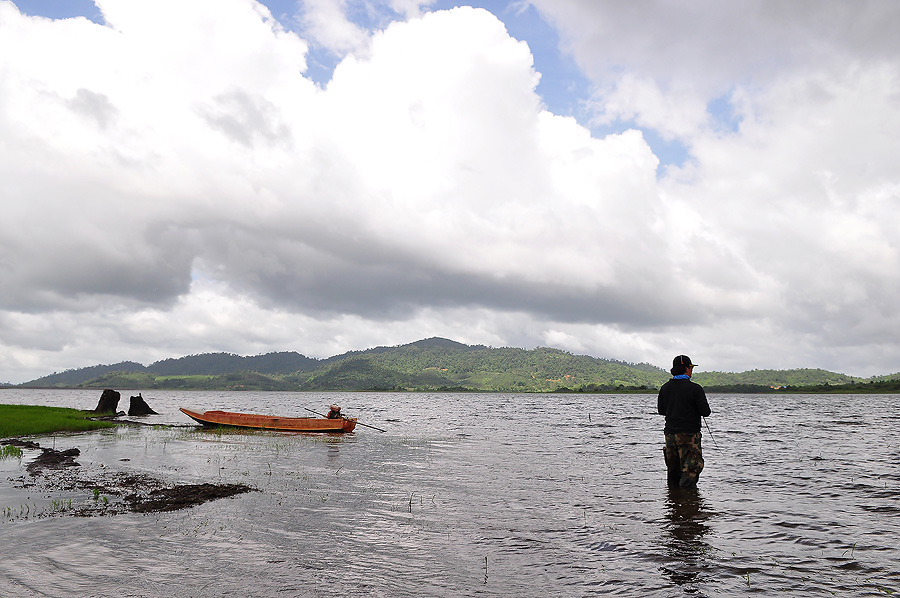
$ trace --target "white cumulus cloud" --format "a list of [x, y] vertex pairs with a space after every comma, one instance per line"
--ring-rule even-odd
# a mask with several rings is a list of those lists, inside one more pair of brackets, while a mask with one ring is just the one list
[[[465, 342], [523, 346], [547, 344], [606, 357], [666, 364], [674, 353], [687, 352], [710, 369], [816, 366], [863, 374], [888, 373], [896, 361], [898, 271], [896, 209], [900, 182], [892, 162], [900, 136], [896, 42], [883, 21], [896, 22], [897, 11], [871, 1], [852, 14], [839, 3], [810, 22], [811, 6], [726, 4], [677, 11], [670, 3], [533, 2], [559, 29], [562, 42], [595, 81], [595, 119], [628, 124], [618, 133], [600, 137], [573, 119], [548, 112], [536, 90], [539, 80], [530, 49], [487, 10], [468, 7], [429, 12], [430, 2], [393, 2], [399, 20], [370, 29], [353, 18], [348, 2], [306, 1], [303, 33], [290, 32], [253, 0], [154, 1], [97, 0], [106, 24], [23, 16], [12, 2], [0, 2], [0, 171], [4, 216], [0, 224], [0, 379], [23, 381], [57, 369], [132, 359], [140, 362], [216, 349], [246, 354], [293, 349], [314, 357], [439, 335]], [[682, 142], [690, 154], [684, 165], [662, 170], [642, 129]], [[318, 44], [342, 57], [329, 82], [316, 85], [307, 74], [309, 44]]]

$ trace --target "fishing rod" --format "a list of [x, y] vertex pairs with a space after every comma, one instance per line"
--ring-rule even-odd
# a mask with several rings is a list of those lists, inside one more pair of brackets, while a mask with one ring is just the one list
[[[377, 430], [381, 432], [386, 432], [386, 430], [370, 425], [362, 423], [357, 420], [356, 424]], [[308, 408], [304, 408], [304, 409], [327, 419], [327, 416]], [[346, 420], [350, 418], [344, 416], [341, 416], [342, 419]]]
[[714, 445], [718, 451], [719, 450], [720, 450], [708, 424], [708, 422], [704, 416], [703, 420], [705, 424], [710, 435], [710, 437], [713, 441]]

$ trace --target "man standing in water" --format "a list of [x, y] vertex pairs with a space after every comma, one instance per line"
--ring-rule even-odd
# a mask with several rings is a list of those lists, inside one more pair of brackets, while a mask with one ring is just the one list
[[710, 415], [711, 411], [703, 388], [690, 380], [695, 365], [687, 355], [680, 355], [674, 358], [671, 372], [674, 377], [662, 386], [658, 395], [658, 413], [666, 417], [664, 430], [665, 440], [664, 456], [668, 472], [667, 478], [668, 486], [695, 487], [704, 465], [701, 446], [701, 417]]

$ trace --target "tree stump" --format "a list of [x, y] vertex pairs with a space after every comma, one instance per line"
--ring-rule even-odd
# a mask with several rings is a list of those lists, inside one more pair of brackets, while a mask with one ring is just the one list
[[94, 410], [95, 413], [116, 413], [118, 403], [120, 399], [120, 393], [111, 389], [104, 389], [97, 406]]
[[152, 415], [157, 414], [145, 401], [140, 392], [139, 395], [130, 397], [130, 404], [128, 412], [128, 416], [135, 416]]

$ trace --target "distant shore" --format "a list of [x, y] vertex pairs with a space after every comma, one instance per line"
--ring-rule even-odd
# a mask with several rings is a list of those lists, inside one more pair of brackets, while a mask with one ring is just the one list
[[[52, 388], [160, 390], [336, 392], [545, 393], [615, 393], [654, 392], [671, 377], [668, 370], [646, 363], [635, 363], [576, 354], [545, 347], [529, 349], [467, 345], [447, 339], [431, 338], [403, 345], [348, 352], [325, 359], [313, 359], [292, 351], [245, 357], [226, 353], [208, 353], [158, 361], [146, 366], [132, 361], [97, 365], [55, 373], [15, 385], [5, 382], [16, 388]], [[693, 379], [711, 392], [746, 393], [807, 393], [811, 392], [900, 393], [900, 373], [863, 378], [816, 368], [795, 368], [786, 370], [756, 369], [741, 372], [697, 371]]]
[[[744, 384], [740, 385], [712, 385], [702, 384], [702, 380], [698, 380], [708, 394], [883, 394], [887, 395], [900, 394], [900, 380], [893, 380], [845, 384], [765, 386]], [[646, 386], [638, 387], [619, 386], [614, 388], [594, 386], [574, 388], [561, 387], [550, 390], [526, 390], [451, 388], [338, 388], [315, 389], [315, 392], [343, 392], [364, 393], [368, 392], [462, 394], [484, 393], [489, 394], [511, 393], [518, 394], [655, 394], [659, 388]], [[203, 391], [264, 392], [314, 392], [306, 389], [275, 389], [250, 387], [243, 385], [236, 386], [190, 387], [180, 385], [175, 387], [164, 386], [34, 386], [9, 385], [0, 386], [0, 390], [94, 390], [101, 391], [106, 388], [114, 388], [121, 391], [134, 392], [158, 390]]]

